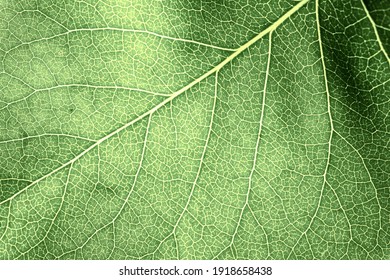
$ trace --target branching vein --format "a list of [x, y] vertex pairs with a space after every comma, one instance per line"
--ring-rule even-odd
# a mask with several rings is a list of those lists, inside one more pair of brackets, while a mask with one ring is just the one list
[[34, 185], [61, 170], [65, 167], [75, 162], [96, 147], [117, 134], [160, 109], [168, 103], [211, 75], [217, 72], [243, 52], [266, 35], [274, 30], [289, 18], [310, 0], [303, 0], [296, 5], [282, 16], [275, 22], [256, 36], [240, 47], [237, 50], [216, 66], [179, 90], [175, 92], [168, 98], [146, 112], [140, 115], [126, 124], [120, 127], [103, 137], [72, 159], [43, 176], [37, 179], [26, 187], [0, 203], [1, 205], [13, 199]]

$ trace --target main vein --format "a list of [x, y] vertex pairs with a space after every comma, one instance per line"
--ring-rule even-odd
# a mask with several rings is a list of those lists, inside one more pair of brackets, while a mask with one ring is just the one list
[[174, 93], [168, 98], [146, 112], [140, 115], [136, 118], [113, 131], [97, 141], [72, 159], [50, 172], [34, 181], [30, 184], [4, 201], [0, 202], [1, 205], [13, 199], [34, 185], [59, 171], [78, 160], [90, 151], [115, 135], [150, 115], [174, 99], [211, 75], [217, 72], [227, 64], [267, 34], [273, 31], [289, 18], [310, 0], [302, 0], [271, 25], [262, 31], [256, 36], [243, 45], [219, 64], [190, 83]]

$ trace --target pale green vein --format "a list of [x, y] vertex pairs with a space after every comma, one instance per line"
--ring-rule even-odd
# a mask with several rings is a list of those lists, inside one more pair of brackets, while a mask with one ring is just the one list
[[319, 48], [321, 59], [322, 68], [324, 79], [324, 83], [327, 100], [327, 108], [330, 126], [329, 138], [328, 143], [328, 153], [323, 176], [323, 183], [321, 188], [319, 197], [316, 208], [314, 212], [306, 229], [302, 232], [301, 236], [297, 239], [296, 243], [292, 246], [291, 250], [287, 257], [289, 259], [295, 248], [300, 241], [302, 237], [306, 235], [308, 231], [311, 227], [314, 221], [317, 216], [322, 201], [323, 195], [324, 190], [327, 183], [327, 176], [330, 164], [331, 152], [331, 148], [334, 128], [333, 123], [332, 115], [331, 113], [330, 94], [328, 86], [327, 72], [323, 52], [321, 35], [319, 17], [319, 0], [316, 0], [316, 19], [317, 29]]
[[63, 85], [59, 85], [47, 88], [38, 89], [34, 90], [37, 91], [35, 92], [52, 90], [62, 88], [77, 87], [81, 87], [96, 89], [104, 89], [123, 90], [134, 91], [146, 93], [154, 95], [161, 96], [169, 97], [171, 94], [161, 93], [143, 89], [130, 87], [114, 85], [106, 85], [108, 86], [103, 85], [99, 85], [81, 84], [65, 84]]
[[13, 139], [0, 141], [0, 144], [6, 144], [21, 141], [39, 138], [46, 137], [56, 137], [73, 138], [78, 140], [82, 140], [90, 142], [95, 142], [97, 141], [86, 137], [85, 137], [74, 135], [66, 134], [48, 133], [44, 133], [39, 135], [25, 136], [27, 137]]
[[9, 49], [3, 51], [7, 54], [22, 46], [29, 45], [39, 42], [53, 39], [68, 35], [73, 33], [82, 32], [110, 31], [128, 33], [140, 34], [144, 34], [154, 36], [159, 38], [168, 40], [176, 42], [180, 42], [189, 43], [210, 48], [226, 51], [232, 52], [236, 51], [236, 49], [221, 47], [189, 39], [177, 38], [160, 34], [155, 32], [146, 30], [129, 29], [123, 28], [105, 27], [97, 28], [85, 28], [69, 29], [65, 32], [61, 33], [51, 36], [37, 39], [26, 42], [21, 43]]
[[204, 164], [204, 159], [207, 149], [211, 135], [214, 121], [215, 111], [217, 98], [218, 86], [218, 72], [216, 72], [215, 75], [214, 96], [213, 103], [208, 131], [202, 153], [201, 155], [199, 164], [195, 178], [192, 184], [191, 190], [188, 198], [185, 205], [171, 232], [164, 238], [153, 252], [146, 255], [153, 255], [168, 238], [173, 235], [176, 243], [176, 249], [178, 254], [178, 246], [176, 238], [176, 231], [179, 224], [184, 215], [188, 211], [188, 207], [193, 196], [194, 191], [199, 179], [203, 164]]
[[60, 170], [76, 161], [82, 157], [87, 153], [99, 145], [125, 129], [155, 112], [180, 95], [219, 70], [263, 37], [274, 30], [284, 22], [292, 15], [308, 2], [310, 0], [303, 0], [287, 12], [275, 22], [239, 48], [219, 64], [193, 81], [174, 93], [168, 98], [146, 112], [140, 115], [131, 121], [120, 127], [98, 140], [92, 145], [72, 159], [52, 171], [37, 179], [26, 187], [7, 199], [0, 203], [1, 205], [8, 201], [13, 199], [26, 190]]
[[15, 178], [0, 178], [0, 182], [3, 181], [18, 181], [23, 182], [32, 183], [32, 181], [27, 179]]
[[376, 36], [377, 41], [379, 46], [381, 50], [385, 56], [388, 62], [390, 63], [389, 57], [385, 49], [384, 48], [381, 40], [377, 30], [377, 27], [368, 10], [363, 0], [361, 0], [361, 3], [364, 10], [371, 24], [373, 29]]
[[376, 27], [383, 29], [387, 31], [390, 31], [390, 28], [386, 27], [376, 24]]
[[[287, 220], [288, 224], [292, 226], [295, 229], [293, 230], [299, 231], [294, 222], [292, 222], [287, 214], [289, 212], [287, 212], [284, 204], [284, 200], [280, 195], [275, 189], [264, 176], [264, 175], [257, 171], [256, 172], [263, 180], [267, 185], [267, 186], [274, 194], [278, 199], [280, 201], [280, 205], [281, 209], [284, 214], [284, 218]], [[258, 195], [254, 193], [254, 196], [261, 200], [262, 198], [258, 196]], [[299, 175], [304, 176], [306, 175], [299, 174]]]
[[139, 33], [146, 34], [158, 37], [164, 39], [181, 42], [190, 43], [199, 45], [203, 46], [220, 50], [228, 51], [233, 52], [237, 50], [235, 49], [227, 48], [201, 42], [194, 40], [179, 38], [177, 38], [160, 34], [151, 31], [145, 30], [126, 29], [120, 28], [112, 28], [108, 27], [106, 28], [97, 28], [77, 29], [69, 31], [70, 32], [85, 31], [106, 31], [104, 30], [113, 31], [117, 31], [127, 33], [125, 32], [134, 33]]
[[252, 186], [252, 180], [256, 167], [257, 157], [258, 157], [263, 124], [265, 105], [266, 100], [267, 84], [269, 75], [271, 55], [272, 43], [272, 30], [269, 34], [269, 45], [266, 72], [263, 91], [262, 100], [261, 110], [259, 124], [258, 133], [255, 148], [253, 160], [253, 164], [249, 175], [248, 182], [248, 187], [247, 192], [245, 197], [245, 201], [240, 213], [237, 224], [235, 228], [232, 236], [229, 245], [220, 252], [215, 258], [216, 260], [221, 254], [228, 249], [232, 247], [240, 225], [242, 220], [245, 209], [249, 206], [249, 198]]
[[110, 223], [114, 223], [122, 212], [124, 208], [128, 202], [138, 180], [139, 175], [142, 168], [142, 166], [145, 156], [148, 138], [148, 136], [150, 133], [150, 127], [152, 118], [152, 114], [150, 114], [148, 119], [148, 123], [146, 129], [141, 155], [138, 167], [131, 187], [125, 200], [120, 209], [116, 215]]
[[23, 12], [34, 12], [32, 13], [36, 12], [40, 14], [56, 24], [60, 26], [64, 29], [66, 30], [70, 30], [68, 28], [58, 21], [52, 17], [51, 17], [48, 15], [44, 13], [38, 9], [31, 10], [27, 9], [22, 11]]
[[[112, 256], [115, 250], [116, 246], [116, 240], [115, 227], [115, 223], [113, 223], [112, 226], [112, 231], [113, 241], [112, 239], [113, 245], [111, 251], [106, 260], [108, 260], [112, 259]], [[128, 259], [136, 259], [132, 257], [130, 258]]]
[[6, 234], [9, 227], [10, 217], [11, 219], [11, 212], [12, 202], [11, 200], [8, 206], [8, 213], [6, 221], [7, 219], [7, 223], [6, 223], [4, 231], [0, 238], [0, 242], [3, 239]]
[[194, 192], [194, 190], [198, 182], [204, 161], [204, 159], [211, 136], [213, 124], [214, 122], [216, 103], [217, 99], [218, 87], [218, 72], [216, 72], [215, 75], [215, 82], [214, 95], [213, 104], [212, 108], [210, 121], [207, 135], [203, 149], [200, 160], [199, 166], [197, 171], [196, 176], [192, 185], [191, 191], [188, 199], [187, 200], [186, 204], [174, 227], [173, 232], [175, 232], [184, 214], [188, 209], [188, 207]]
[[9, 76], [9, 77], [18, 81], [27, 87], [33, 90], [35, 89], [29, 84], [25, 82], [25, 81], [18, 77], [7, 72], [3, 71], [1, 73], [0, 71], [0, 75], [4, 75]]
[[6, 102], [2, 101], [7, 104], [0, 108], [0, 110], [2, 110], [10, 106], [11, 105], [13, 105], [22, 101], [26, 101], [27, 100], [34, 95], [40, 92], [49, 91], [59, 89], [75, 87], [83, 88], [96, 89], [120, 90], [124, 90], [131, 91], [140, 92], [153, 95], [160, 96], [168, 97], [172, 94], [168, 94], [151, 91], [143, 89], [123, 86], [118, 86], [114, 85], [110, 86], [99, 85], [79, 84], [65, 84], [63, 85], [58, 85], [50, 87], [38, 89], [35, 89], [30, 93], [24, 97], [14, 100], [10, 102]]
[[90, 236], [88, 238], [84, 243], [77, 248], [71, 251], [65, 253], [58, 257], [59, 260], [62, 256], [63, 256], [70, 253], [82, 248], [97, 234], [101, 231], [108, 227], [108, 226], [113, 225], [123, 211], [123, 210], [128, 203], [130, 197], [133, 192], [139, 176], [142, 166], [146, 151], [148, 136], [150, 132], [150, 127], [152, 116], [152, 114], [150, 114], [148, 120], [147, 126], [145, 132], [144, 140], [141, 154], [138, 167], [134, 177], [133, 183], [130, 188], [128, 193], [125, 199], [117, 213], [111, 221], [98, 229]]
[[218, 71], [217, 73], [216, 71], [215, 76], [214, 97], [210, 120], [209, 127], [207, 135], [201, 156], [199, 165], [196, 176], [192, 185], [191, 191], [186, 203], [186, 204], [181, 213], [172, 231], [173, 235], [175, 233], [178, 226], [184, 214], [188, 209], [188, 207], [193, 196], [194, 191], [199, 179], [203, 164], [204, 164], [204, 159], [209, 143], [211, 137], [212, 129], [214, 121], [216, 104], [217, 99], [218, 87]]
[[335, 129], [335, 134], [336, 134], [355, 151], [358, 156], [362, 162], [364, 168], [369, 178], [369, 181], [372, 186], [375, 193], [375, 198], [379, 208], [379, 228], [377, 234], [377, 242], [379, 245], [379, 233], [382, 228], [382, 219], [381, 221], [382, 213], [382, 207], [379, 201], [379, 197], [378, 194], [377, 189], [374, 183], [370, 172], [367, 166], [363, 157], [359, 151], [344, 137], [338, 132]]
[[327, 183], [327, 184], [333, 193], [338, 203], [341, 210], [342, 210], [343, 214], [346, 219], [348, 226], [349, 234], [349, 238], [346, 252], [347, 254], [348, 250], [350, 243], [353, 239], [352, 226], [349, 219], [347, 214], [336, 191], [335, 190], [331, 185], [332, 184]]
[[264, 259], [268, 259], [270, 255], [270, 245], [267, 233], [266, 232], [263, 225], [260, 223], [253, 210], [249, 203], [248, 206], [247, 206], [252, 216], [256, 223], [263, 232], [265, 237], [265, 239], [267, 250], [267, 257]]
[[63, 207], [63, 205], [65, 201], [65, 196], [67, 192], [68, 186], [70, 182], [71, 173], [73, 166], [73, 164], [71, 164], [69, 168], [69, 169], [66, 180], [62, 196], [61, 197], [61, 201], [59, 206], [43, 238], [34, 246], [30, 247], [30, 249], [26, 251], [19, 255], [16, 259], [18, 259], [22, 256], [25, 255], [32, 250], [44, 242], [47, 238], [59, 214]]

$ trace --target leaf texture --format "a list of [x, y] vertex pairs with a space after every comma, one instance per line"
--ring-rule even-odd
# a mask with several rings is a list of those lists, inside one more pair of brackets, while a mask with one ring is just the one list
[[2, 1], [0, 6], [0, 259], [390, 259], [390, 141], [389, 96], [390, 7], [387, 1], [351, 0], [251, 1], [146, 1], [64, 1], [35, 0]]

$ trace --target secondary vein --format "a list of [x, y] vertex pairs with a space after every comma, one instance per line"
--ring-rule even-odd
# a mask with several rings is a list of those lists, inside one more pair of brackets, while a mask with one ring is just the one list
[[321, 33], [320, 29], [319, 16], [319, 0], [316, 0], [316, 19], [318, 40], [319, 48], [321, 59], [322, 68], [324, 77], [324, 83], [327, 100], [327, 109], [329, 120], [330, 126], [330, 130], [328, 142], [328, 149], [327, 158], [324, 170], [323, 179], [323, 183], [320, 192], [320, 194], [314, 214], [313, 214], [307, 227], [302, 233], [293, 246], [287, 257], [288, 260], [302, 238], [308, 231], [312, 225], [315, 218], [316, 218], [322, 202], [323, 194], [326, 185], [328, 184], [327, 179], [327, 174], [330, 166], [331, 148], [332, 141], [334, 128], [330, 105], [330, 94], [328, 84], [327, 74], [322, 45]]
[[[266, 74], [264, 84], [260, 116], [258, 133], [255, 148], [254, 154], [253, 163], [249, 176], [248, 183], [248, 187], [246, 195], [244, 204], [240, 212], [239, 218], [230, 242], [229, 245], [216, 256], [215, 259], [226, 250], [230, 247], [234, 245], [234, 240], [236, 236], [243, 217], [244, 211], [249, 205], [249, 198], [252, 186], [252, 180], [254, 172], [255, 172], [258, 154], [262, 132], [264, 115], [265, 106], [266, 98], [266, 93], [269, 74], [269, 70], [271, 57], [272, 41], [272, 30], [269, 34], [269, 45], [267, 63], [266, 70]], [[265, 233], [266, 238], [267, 240], [267, 236]], [[255, 214], [252, 212], [253, 216]], [[268, 241], [267, 244], [268, 246]]]
[[382, 42], [378, 33], [376, 24], [372, 18], [363, 0], [361, 0], [361, 3], [364, 10], [367, 16], [367, 17], [372, 25], [374, 32], [376, 36], [377, 41], [381, 50], [384, 54], [388, 62], [390, 62], [389, 56], [388, 55], [386, 51], [383, 46]]

